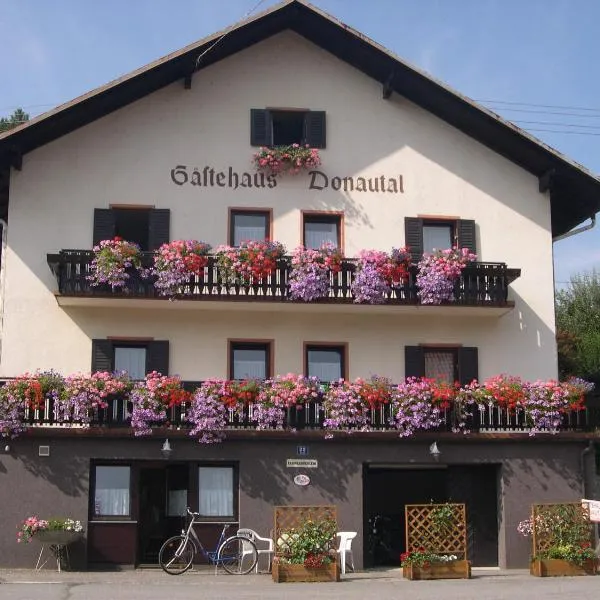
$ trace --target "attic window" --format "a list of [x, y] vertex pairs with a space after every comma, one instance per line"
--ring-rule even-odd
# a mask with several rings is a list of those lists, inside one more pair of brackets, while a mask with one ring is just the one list
[[296, 143], [303, 145], [307, 144], [312, 148], [325, 148], [326, 133], [325, 128], [325, 111], [297, 110], [251, 109], [251, 146], [284, 146]]

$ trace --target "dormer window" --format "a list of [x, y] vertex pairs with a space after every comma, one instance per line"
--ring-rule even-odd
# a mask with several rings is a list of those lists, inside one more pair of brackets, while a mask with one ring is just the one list
[[293, 144], [308, 145], [312, 148], [325, 148], [326, 137], [325, 130], [325, 112], [302, 109], [251, 109], [251, 146], [284, 146]]

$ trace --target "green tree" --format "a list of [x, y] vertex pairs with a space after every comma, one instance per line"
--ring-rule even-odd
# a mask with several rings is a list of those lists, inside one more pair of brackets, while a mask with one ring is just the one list
[[28, 113], [25, 113], [21, 108], [17, 108], [9, 117], [0, 118], [0, 133], [7, 131], [19, 125], [24, 122], [28, 121], [30, 117]]
[[559, 368], [562, 378], [571, 375], [582, 377], [591, 381], [600, 382], [600, 273], [593, 271], [589, 273], [580, 274], [573, 276], [567, 289], [558, 291], [556, 295], [556, 313]]

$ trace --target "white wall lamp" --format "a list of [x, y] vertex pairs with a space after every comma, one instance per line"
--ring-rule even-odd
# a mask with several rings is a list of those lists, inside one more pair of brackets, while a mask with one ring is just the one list
[[164, 442], [162, 446], [161, 451], [162, 456], [166, 459], [169, 459], [173, 451], [169, 441], [167, 437]]
[[433, 442], [430, 446], [429, 449], [429, 453], [437, 463], [439, 460], [441, 455], [441, 451], [439, 449], [437, 445], [437, 442]]

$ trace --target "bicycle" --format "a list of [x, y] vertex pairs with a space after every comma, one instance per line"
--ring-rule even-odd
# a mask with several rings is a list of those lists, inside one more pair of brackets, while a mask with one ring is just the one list
[[222, 566], [229, 574], [240, 575], [249, 573], [255, 566], [258, 560], [258, 551], [253, 541], [242, 535], [225, 536], [230, 524], [224, 524], [215, 550], [206, 550], [193, 527], [198, 521], [199, 513], [193, 512], [187, 507], [187, 514], [191, 517], [187, 529], [182, 529], [181, 534], [167, 539], [160, 548], [158, 558], [161, 568], [170, 575], [179, 575], [189, 570], [196, 555], [200, 552], [208, 562], [216, 566]]

